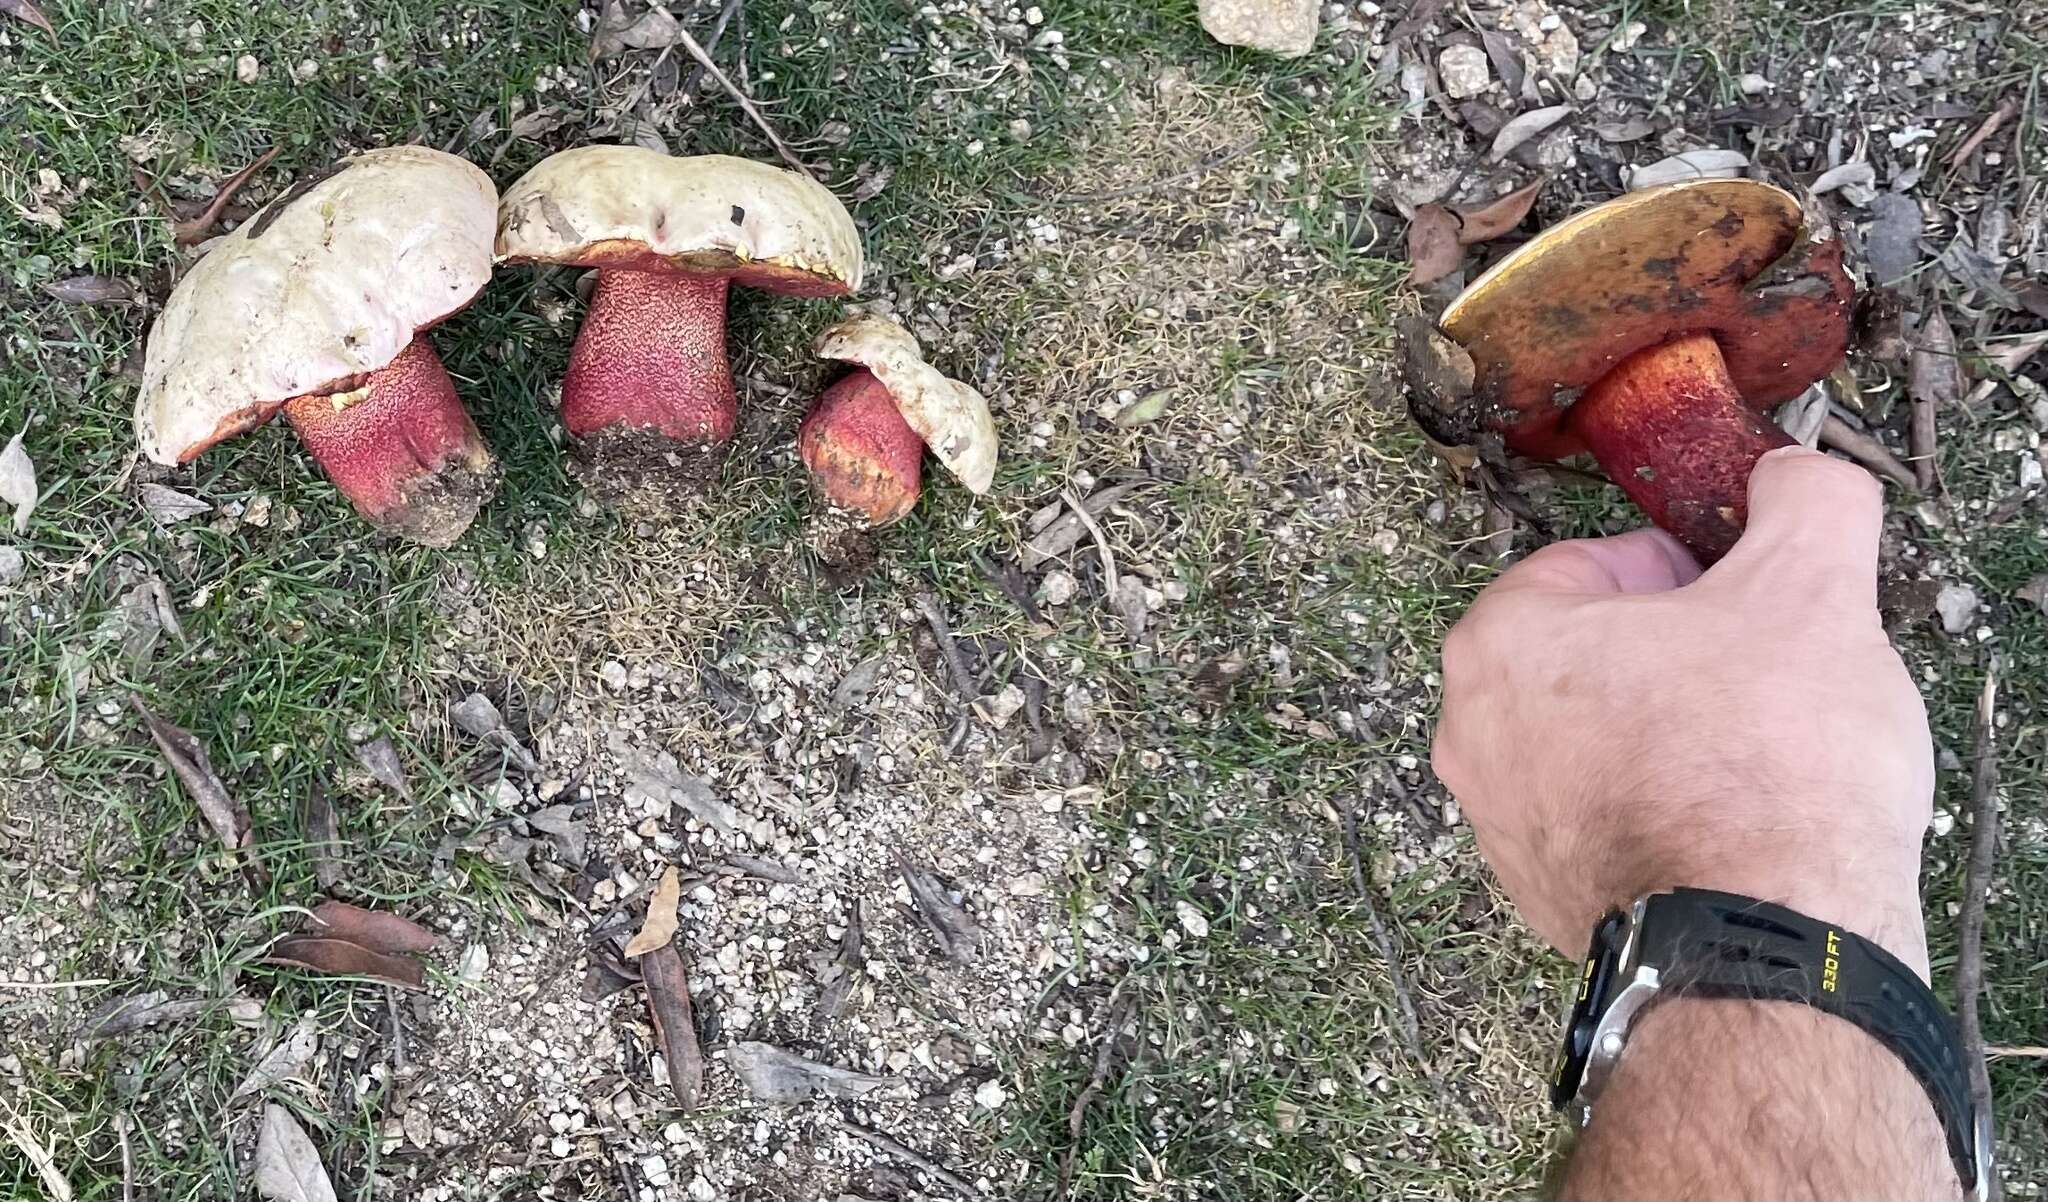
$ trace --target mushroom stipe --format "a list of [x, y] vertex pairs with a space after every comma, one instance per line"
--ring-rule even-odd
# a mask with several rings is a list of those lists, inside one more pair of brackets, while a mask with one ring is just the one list
[[561, 416], [569, 435], [581, 440], [614, 426], [651, 430], [686, 448], [722, 444], [732, 439], [737, 423], [737, 401], [724, 343], [729, 282], [725, 277], [608, 269], [599, 272], [595, 293], [574, 346], [562, 389]]
[[284, 414], [323, 471], [366, 519], [375, 525], [431, 547], [448, 547], [470, 526], [483, 502], [494, 492], [499, 476], [497, 463], [456, 394], [454, 387], [426, 335], [419, 335], [389, 364], [372, 372], [346, 392], [296, 397], [284, 403]]
[[880, 527], [904, 517], [914, 506], [919, 496], [924, 442], [904, 419], [887, 387], [869, 370], [859, 367], [832, 384], [821, 396], [799, 429], [799, 452], [819, 492], [831, 503], [860, 511], [873, 526]]

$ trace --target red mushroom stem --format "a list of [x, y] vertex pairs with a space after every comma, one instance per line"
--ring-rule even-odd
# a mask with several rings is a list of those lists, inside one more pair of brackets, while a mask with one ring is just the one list
[[380, 527], [404, 533], [428, 545], [447, 546], [466, 528], [489, 489], [478, 485], [495, 477], [495, 459], [458, 397], [432, 344], [422, 333], [386, 366], [368, 374], [355, 388], [335, 394], [302, 396], [286, 401], [283, 412], [322, 469], [364, 517]]
[[1794, 444], [1771, 420], [1755, 411], [1737, 391], [1713, 336], [1696, 332], [1630, 355], [1587, 389], [1571, 410], [1569, 421], [1606, 472], [1656, 524], [1678, 537], [1704, 565], [1714, 563], [1733, 546], [1746, 523], [1747, 481], [1758, 459], [1767, 451]]
[[873, 373], [863, 367], [846, 374], [825, 390], [799, 429], [798, 449], [820, 493], [831, 503], [864, 512], [874, 526], [882, 526], [901, 518], [916, 505], [920, 488], [924, 440], [905, 423], [890, 392]]
[[650, 429], [675, 442], [713, 447], [731, 440], [737, 424], [737, 402], [725, 345], [725, 318], [729, 280], [722, 276], [606, 268], [599, 271], [595, 293], [574, 346], [562, 389], [561, 416], [570, 435], [583, 440], [615, 426], [628, 431]]

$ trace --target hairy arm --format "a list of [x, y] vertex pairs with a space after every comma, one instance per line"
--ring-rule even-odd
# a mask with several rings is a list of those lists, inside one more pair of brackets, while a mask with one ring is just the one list
[[[1875, 941], [1926, 979], [1927, 961], [1917, 877], [1933, 782], [1932, 745], [1919, 695], [1877, 620], [1875, 566], [1882, 512], [1875, 486], [1860, 470], [1802, 450], [1767, 454], [1750, 480], [1750, 527], [1732, 553], [1704, 574], [1680, 545], [1653, 531], [1544, 548], [1490, 585], [1445, 643], [1443, 709], [1433, 754], [1438, 775], [1465, 806], [1486, 859], [1527, 922], [1567, 955], [1582, 955], [1597, 916], [1644, 893], [1686, 885], [1775, 901]], [[1933, 1106], [1901, 1060], [1849, 1022], [1796, 1003], [1665, 998], [1642, 1014], [1559, 1182], [1564, 1197], [1938, 1198], [1960, 1193]]]

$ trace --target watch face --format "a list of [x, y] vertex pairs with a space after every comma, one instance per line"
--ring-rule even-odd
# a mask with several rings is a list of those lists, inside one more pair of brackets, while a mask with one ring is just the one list
[[1624, 940], [1625, 916], [1615, 909], [1604, 916], [1595, 928], [1579, 984], [1576, 1000], [1568, 1016], [1551, 1088], [1553, 1109], [1563, 1110], [1577, 1094], [1583, 1077], [1594, 1031], [1611, 998]]

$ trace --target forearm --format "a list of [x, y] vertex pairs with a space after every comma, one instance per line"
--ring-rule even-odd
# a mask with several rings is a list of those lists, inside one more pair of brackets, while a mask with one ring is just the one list
[[1954, 1198], [1961, 1192], [1933, 1107], [1898, 1057], [1845, 1020], [1796, 1003], [1669, 998], [1655, 1004], [1634, 1024], [1627, 1047], [1563, 1173], [1560, 1198]]

